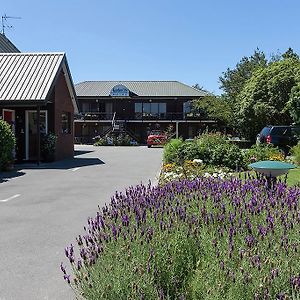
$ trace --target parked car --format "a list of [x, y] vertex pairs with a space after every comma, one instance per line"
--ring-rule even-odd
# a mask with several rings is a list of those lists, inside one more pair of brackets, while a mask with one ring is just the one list
[[147, 144], [148, 148], [155, 145], [164, 145], [167, 141], [167, 136], [166, 134], [162, 132], [157, 130], [158, 131], [152, 131], [147, 138]]
[[265, 127], [264, 127], [261, 131], [257, 136], [257, 144], [265, 143], [268, 144], [272, 144], [280, 149], [286, 154], [288, 154], [289, 150], [292, 146], [296, 145], [300, 138], [300, 127], [294, 126], [283, 126], [285, 125], [277, 126], [269, 125]]

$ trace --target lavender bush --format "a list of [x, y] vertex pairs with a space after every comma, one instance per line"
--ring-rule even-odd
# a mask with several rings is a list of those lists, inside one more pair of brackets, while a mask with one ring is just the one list
[[72, 275], [68, 274], [64, 265], [60, 265], [65, 279], [77, 294], [87, 299], [281, 299], [300, 299], [300, 265], [299, 242], [300, 224], [299, 187], [288, 188], [284, 183], [278, 183], [268, 190], [266, 182], [254, 178], [243, 179], [233, 178], [224, 180], [210, 177], [187, 181], [171, 182], [163, 186], [141, 185], [129, 188], [123, 193], [116, 193], [112, 198], [110, 204], [100, 209], [95, 217], [88, 220], [84, 235], [77, 238], [78, 247], [70, 246], [64, 250], [72, 268]]

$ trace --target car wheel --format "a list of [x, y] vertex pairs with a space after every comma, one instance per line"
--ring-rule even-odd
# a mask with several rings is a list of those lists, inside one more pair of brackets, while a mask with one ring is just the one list
[[147, 145], [148, 148], [151, 148], [151, 145]]

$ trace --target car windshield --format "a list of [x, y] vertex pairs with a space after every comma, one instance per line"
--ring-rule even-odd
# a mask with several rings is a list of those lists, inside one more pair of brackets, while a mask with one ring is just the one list
[[152, 131], [151, 130], [150, 135], [162, 135], [164, 134], [160, 131]]

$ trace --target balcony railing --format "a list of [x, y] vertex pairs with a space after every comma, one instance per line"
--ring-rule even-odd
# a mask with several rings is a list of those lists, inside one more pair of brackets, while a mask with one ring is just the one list
[[83, 112], [85, 113], [80, 113], [75, 115], [75, 120], [91, 120], [98, 121], [103, 120], [112, 121], [113, 117], [114, 117], [114, 113], [110, 113], [96, 112]]
[[173, 121], [178, 120], [195, 120], [203, 118], [199, 113], [189, 113], [183, 114], [185, 113], [170, 112], [157, 114], [145, 113], [135, 113], [134, 115], [122, 116], [116, 114], [114, 117], [114, 113], [108, 113], [88, 112], [84, 112], [86, 113], [82, 113], [75, 115], [75, 120], [79, 120], [88, 121], [88, 120], [95, 121], [104, 121], [106, 120], [111, 122], [113, 119], [118, 120], [127, 120], [125, 121], [134, 120], [158, 120], [156, 121], [163, 120], [169, 120]]
[[198, 114], [192, 113], [187, 114], [187, 113], [168, 112], [166, 113], [155, 114], [147, 113], [135, 113], [135, 120], [187, 120], [200, 119], [202, 115]]

